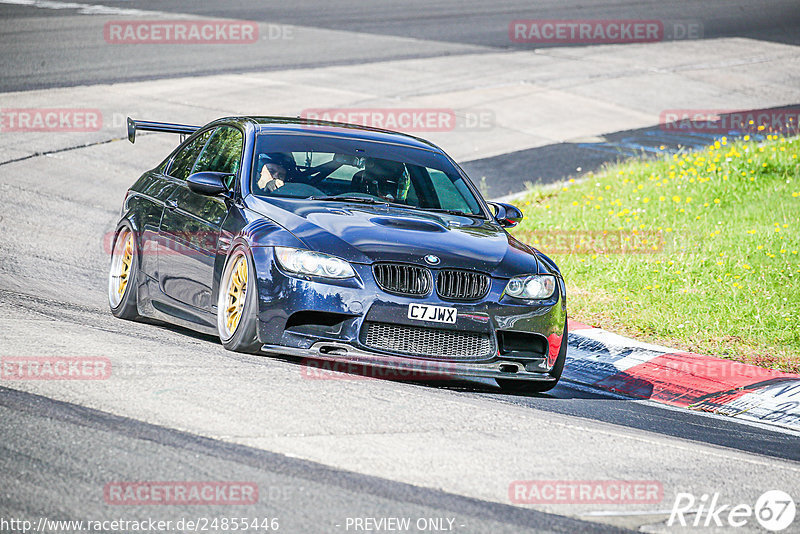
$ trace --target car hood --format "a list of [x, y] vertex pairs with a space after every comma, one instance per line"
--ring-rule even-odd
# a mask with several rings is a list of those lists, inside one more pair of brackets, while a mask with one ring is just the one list
[[357, 263], [372, 263], [378, 261], [392, 261], [424, 264], [426, 255], [436, 255], [441, 261], [434, 266], [480, 270], [501, 277], [508, 277], [523, 273], [548, 272], [534, 250], [510, 236], [495, 221], [415, 210], [383, 205], [359, 205], [344, 202], [307, 200], [248, 197], [248, 207], [286, 228], [311, 249], [330, 254]]

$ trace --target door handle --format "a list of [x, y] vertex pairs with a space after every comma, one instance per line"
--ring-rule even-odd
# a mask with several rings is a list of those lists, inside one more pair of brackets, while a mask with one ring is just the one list
[[174, 199], [169, 199], [165, 201], [165, 207], [170, 210], [173, 210], [177, 209], [178, 205], [176, 200]]

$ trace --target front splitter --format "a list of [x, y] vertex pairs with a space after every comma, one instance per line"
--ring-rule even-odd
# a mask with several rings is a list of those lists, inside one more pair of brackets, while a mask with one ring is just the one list
[[263, 345], [261, 351], [265, 353], [355, 364], [402, 372], [406, 374], [413, 373], [428, 377], [438, 377], [443, 379], [457, 377], [476, 377], [498, 379], [535, 381], [540, 382], [553, 382], [557, 380], [545, 372], [530, 372], [519, 362], [499, 360], [488, 363], [466, 363], [447, 361], [433, 361], [397, 356], [391, 356], [365, 351], [344, 343], [330, 342], [316, 342], [309, 349], [304, 349], [275, 345]]

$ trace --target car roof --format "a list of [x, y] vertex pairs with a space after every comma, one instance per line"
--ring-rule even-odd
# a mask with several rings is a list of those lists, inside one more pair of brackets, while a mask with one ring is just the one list
[[430, 151], [443, 152], [438, 146], [426, 140], [410, 135], [394, 131], [346, 123], [300, 118], [273, 116], [240, 116], [217, 119], [214, 123], [225, 122], [251, 123], [258, 134], [265, 134], [269, 133], [278, 134], [298, 135], [302, 134], [330, 136], [346, 139], [360, 139], [366, 141], [374, 141], [424, 149]]

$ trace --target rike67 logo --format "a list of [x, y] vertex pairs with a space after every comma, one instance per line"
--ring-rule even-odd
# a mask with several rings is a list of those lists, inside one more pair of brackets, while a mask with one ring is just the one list
[[[710, 496], [704, 493], [698, 500], [692, 493], [678, 493], [666, 526], [671, 526], [712, 528], [717, 527], [742, 527], [751, 523], [754, 517], [760, 526], [769, 531], [778, 532], [787, 529], [794, 521], [796, 513], [796, 505], [791, 496], [785, 492], [778, 490], [770, 490], [761, 495], [753, 507], [748, 504], [739, 504], [735, 505], [721, 502], [719, 492]], [[694, 516], [693, 520], [686, 516]]]

